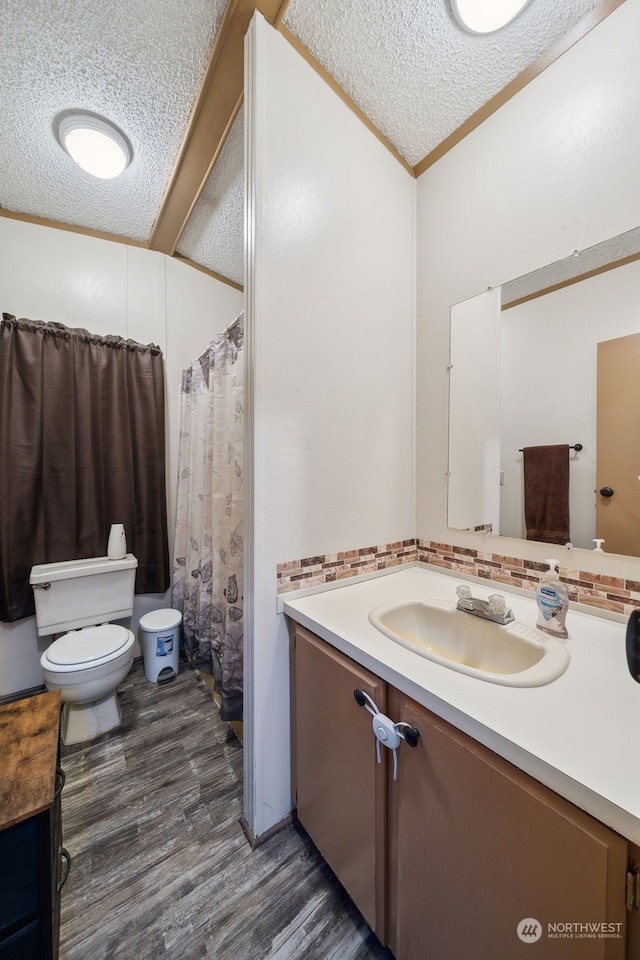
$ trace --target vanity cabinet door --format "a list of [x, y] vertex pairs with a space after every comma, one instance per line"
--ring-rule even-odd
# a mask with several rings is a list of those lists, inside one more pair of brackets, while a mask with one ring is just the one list
[[54, 960], [51, 932], [52, 903], [50, 870], [51, 840], [49, 812], [45, 811], [0, 832], [0, 960]]
[[56, 770], [56, 782], [53, 807], [51, 813], [51, 878], [52, 900], [53, 960], [57, 960], [59, 953], [61, 900], [61, 892], [69, 873], [71, 865], [71, 857], [62, 842], [62, 819], [61, 796], [65, 781], [65, 774], [59, 765]]
[[[400, 748], [398, 780], [389, 784], [389, 944], [397, 960], [451, 960], [455, 957], [472, 957], [476, 960], [530, 960], [534, 954], [549, 960], [623, 960], [625, 953], [625, 882], [627, 843], [620, 836], [405, 696], [389, 690], [389, 714], [419, 728], [422, 734], [415, 749]], [[566, 924], [599, 924], [609, 921], [609, 938], [585, 935], [584, 930], [569, 930]], [[531, 917], [523, 940], [518, 937], [518, 924]], [[556, 924], [557, 939], [547, 924]]]
[[354, 689], [362, 689], [374, 700], [380, 710], [384, 711], [386, 686], [381, 680], [298, 625], [291, 623], [293, 739], [293, 800], [300, 821], [376, 935], [384, 943], [385, 848], [386, 758], [378, 765], [371, 715], [354, 700]]

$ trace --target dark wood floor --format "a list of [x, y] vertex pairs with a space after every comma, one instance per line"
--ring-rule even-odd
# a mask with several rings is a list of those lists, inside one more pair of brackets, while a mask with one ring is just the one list
[[327, 960], [389, 960], [392, 955], [381, 947], [300, 827], [290, 826], [252, 852], [239, 823], [242, 810], [242, 747], [230, 728], [219, 719], [216, 706], [198, 675], [184, 663], [175, 682], [160, 687], [147, 681], [140, 663], [136, 663], [119, 693], [124, 722], [119, 729], [90, 744], [63, 748], [63, 765], [67, 779], [63, 794], [63, 840], [72, 857], [72, 868], [62, 894], [61, 960]]

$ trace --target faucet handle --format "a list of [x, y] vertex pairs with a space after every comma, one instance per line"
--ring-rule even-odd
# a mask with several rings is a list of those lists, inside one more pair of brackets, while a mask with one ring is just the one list
[[492, 614], [503, 616], [506, 612], [506, 602], [503, 595], [496, 593], [489, 596], [488, 599], [489, 607]]
[[463, 610], [473, 611], [474, 603], [471, 595], [471, 591], [469, 586], [465, 584], [462, 584], [457, 587], [456, 591], [458, 598], [458, 603], [457, 608]]

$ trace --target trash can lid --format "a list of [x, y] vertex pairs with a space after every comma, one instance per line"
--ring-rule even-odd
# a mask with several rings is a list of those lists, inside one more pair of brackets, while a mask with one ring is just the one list
[[181, 611], [168, 608], [154, 610], [147, 613], [140, 620], [140, 626], [143, 630], [152, 631], [171, 629], [179, 625], [182, 619]]

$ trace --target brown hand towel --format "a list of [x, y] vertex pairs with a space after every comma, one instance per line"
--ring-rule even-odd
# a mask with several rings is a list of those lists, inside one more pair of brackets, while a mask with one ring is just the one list
[[570, 541], [569, 522], [569, 444], [527, 447], [523, 448], [525, 521], [527, 532], [527, 539], [557, 544], [565, 544]]

